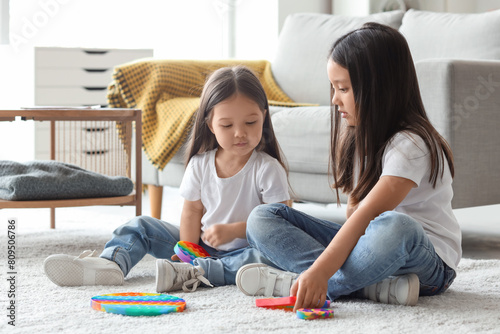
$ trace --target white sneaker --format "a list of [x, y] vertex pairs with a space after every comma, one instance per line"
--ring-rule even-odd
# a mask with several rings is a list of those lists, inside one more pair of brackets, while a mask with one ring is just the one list
[[254, 296], [261, 295], [269, 297], [286, 297], [290, 295], [290, 289], [296, 279], [299, 275], [295, 273], [279, 270], [265, 264], [257, 263], [245, 265], [238, 270], [236, 277], [236, 284], [241, 292], [249, 296]]
[[213, 286], [208, 279], [203, 276], [205, 273], [201, 267], [192, 265], [188, 263], [177, 263], [162, 259], [158, 259], [156, 262], [156, 291], [159, 293], [179, 290], [181, 289], [185, 292], [194, 292], [201, 283], [203, 283], [213, 288]]
[[366, 287], [360, 291], [362, 296], [368, 299], [382, 303], [399, 305], [412, 306], [416, 305], [418, 301], [420, 285], [418, 277], [415, 273], [405, 275], [390, 277], [370, 286]]
[[52, 255], [45, 259], [43, 266], [46, 276], [54, 283], [60, 286], [78, 286], [101, 285], [122, 285], [124, 280], [124, 276], [122, 271], [118, 264], [107, 259], [97, 257], [95, 251], [86, 250], [77, 257], [68, 255], [60, 254]]

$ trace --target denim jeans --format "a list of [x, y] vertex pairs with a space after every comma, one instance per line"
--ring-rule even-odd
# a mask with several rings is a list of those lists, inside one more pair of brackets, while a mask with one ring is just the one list
[[[116, 262], [126, 276], [132, 268], [147, 254], [162, 259], [170, 259], [174, 252], [174, 246], [179, 241], [180, 235], [178, 227], [163, 221], [147, 216], [140, 216], [119, 227], [113, 233], [113, 237], [106, 245], [100, 257]], [[207, 250], [211, 257], [195, 259], [194, 264], [200, 266], [205, 272], [204, 276], [215, 286], [235, 284], [235, 277], [238, 270], [243, 264], [260, 262], [272, 265], [269, 261], [262, 256], [256, 249], [248, 247], [226, 252], [217, 250], [206, 245], [200, 240], [199, 244]]]
[[[343, 265], [328, 281], [328, 298], [334, 300], [341, 296], [345, 296], [391, 276], [413, 273], [418, 275], [420, 282], [420, 295], [433, 295], [445, 291], [455, 278], [455, 271], [446, 265], [436, 253], [432, 244], [419, 223], [407, 215], [392, 211], [388, 211], [375, 218], [369, 225]], [[257, 249], [277, 267], [290, 272], [300, 273], [308, 269], [322, 253], [339, 230], [342, 225], [315, 218], [281, 204], [267, 204], [258, 207], [252, 211], [247, 222], [247, 237], [251, 246]]]

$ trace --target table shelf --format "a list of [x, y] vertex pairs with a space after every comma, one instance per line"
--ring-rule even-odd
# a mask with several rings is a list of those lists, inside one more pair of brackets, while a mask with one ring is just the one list
[[124, 196], [110, 197], [88, 198], [68, 199], [48, 200], [16, 201], [0, 200], [0, 208], [4, 209], [9, 208], [55, 208], [70, 207], [93, 206], [119, 205], [122, 206], [135, 205], [136, 194], [135, 191], [128, 195]]

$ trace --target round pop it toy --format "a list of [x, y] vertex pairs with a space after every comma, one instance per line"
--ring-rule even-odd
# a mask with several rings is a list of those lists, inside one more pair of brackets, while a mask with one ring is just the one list
[[192, 264], [194, 259], [200, 257], [206, 257], [211, 256], [204, 248], [197, 244], [187, 241], [179, 241], [174, 247], [174, 251], [181, 261]]
[[96, 310], [105, 312], [130, 316], [155, 316], [175, 312], [181, 312], [185, 309], [186, 303], [183, 299], [173, 296], [164, 294], [148, 293], [141, 293], [130, 292], [126, 293], [117, 293], [95, 296], [91, 298], [91, 307]]
[[297, 313], [297, 318], [305, 320], [324, 319], [329, 318], [333, 318], [334, 316], [334, 311], [333, 309], [323, 308], [318, 308], [308, 309], [302, 308], [297, 310], [296, 315]]

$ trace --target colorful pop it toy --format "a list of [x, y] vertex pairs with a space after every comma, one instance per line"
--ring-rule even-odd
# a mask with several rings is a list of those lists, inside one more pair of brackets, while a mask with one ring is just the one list
[[174, 251], [181, 261], [193, 264], [193, 259], [200, 257], [206, 257], [211, 256], [204, 248], [197, 244], [186, 241], [180, 241], [174, 246]]
[[185, 309], [186, 303], [183, 299], [171, 295], [152, 293], [141, 293], [129, 292], [127, 293], [117, 293], [95, 296], [91, 298], [91, 307], [96, 310], [105, 312], [130, 316], [155, 316], [175, 312], [181, 312]]
[[[294, 306], [296, 301], [296, 296], [291, 296], [287, 297], [283, 297], [265, 298], [260, 298], [255, 300], [257, 307], [261, 307], [269, 309], [281, 309], [287, 311], [293, 311]], [[330, 301], [327, 299], [322, 307], [326, 308], [330, 307]]]
[[332, 318], [334, 317], [334, 311], [333, 309], [323, 308], [318, 308], [308, 309], [302, 308], [297, 310], [297, 318], [305, 320], [323, 319]]

